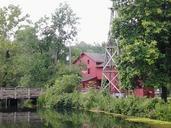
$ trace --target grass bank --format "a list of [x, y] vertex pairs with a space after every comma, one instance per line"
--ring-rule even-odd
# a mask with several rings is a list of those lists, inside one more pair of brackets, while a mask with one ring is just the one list
[[87, 93], [80, 93], [76, 91], [79, 83], [80, 79], [77, 74], [73, 74], [67, 75], [69, 74], [60, 76], [62, 77], [57, 78], [54, 84], [55, 85], [46, 85], [47, 88], [45, 92], [39, 99], [39, 106], [42, 107], [42, 106], [48, 108], [67, 108], [72, 109], [70, 108], [79, 109], [92, 110], [92, 109], [104, 111], [110, 113], [115, 113], [128, 116], [140, 117], [153, 119], [158, 120], [167, 121], [171, 121], [171, 103], [165, 103], [161, 100], [157, 98], [152, 99], [144, 98], [133, 97], [121, 98], [115, 98], [108, 94], [110, 93], [106, 91], [91, 90]]
[[171, 103], [165, 103], [161, 100], [156, 98], [152, 99], [144, 98], [131, 97], [125, 98], [116, 98], [112, 97], [106, 93], [93, 90], [88, 93], [84, 94], [76, 92], [70, 93], [63, 93], [59, 95], [58, 95], [54, 93], [49, 93], [46, 97], [46, 94], [39, 99], [39, 104], [40, 102], [42, 107], [43, 106], [51, 108], [72, 108], [76, 109], [95, 110], [99, 110], [104, 111], [108, 113], [116, 113], [119, 115], [124, 115], [129, 116], [140, 117], [158, 120], [165, 121], [171, 121]]
[[166, 128], [171, 128], [171, 122], [167, 121], [156, 120], [148, 118], [144, 118], [138, 117], [128, 116], [120, 114], [112, 113], [104, 111], [93, 109], [88, 111], [91, 111], [89, 112], [99, 113], [103, 113], [107, 115], [110, 115], [116, 117], [120, 117], [128, 121], [133, 122], [144, 123], [149, 124], [156, 127], [156, 128], [160, 128], [164, 126]]

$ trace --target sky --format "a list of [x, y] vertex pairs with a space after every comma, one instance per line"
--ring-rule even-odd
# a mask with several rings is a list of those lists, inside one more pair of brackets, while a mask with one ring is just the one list
[[0, 0], [0, 7], [6, 6], [10, 4], [19, 5], [19, 6], [22, 10], [22, 12], [26, 14], [27, 13], [30, 15], [30, 19], [34, 22], [39, 20], [39, 19], [45, 15], [50, 16], [55, 10], [58, 6], [60, 2], [67, 2], [76, 14], [81, 19], [79, 20], [80, 24], [78, 26], [78, 35], [76, 38], [77, 42], [83, 41], [87, 43], [95, 43], [93, 42], [99, 43], [106, 42], [107, 40], [107, 35], [109, 30], [110, 10], [108, 9], [112, 4], [110, 0]]

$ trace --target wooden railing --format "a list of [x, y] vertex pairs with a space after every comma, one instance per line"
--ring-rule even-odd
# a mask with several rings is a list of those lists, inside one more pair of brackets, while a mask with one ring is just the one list
[[26, 88], [19, 87], [15, 88], [0, 88], [0, 99], [23, 99], [21, 98], [26, 99], [35, 98], [39, 96], [42, 92], [42, 89], [40, 88]]

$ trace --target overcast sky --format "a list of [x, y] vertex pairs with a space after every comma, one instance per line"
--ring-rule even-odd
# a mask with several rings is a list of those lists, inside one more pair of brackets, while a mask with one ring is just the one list
[[27, 13], [30, 15], [32, 21], [36, 21], [41, 17], [45, 15], [51, 16], [49, 15], [54, 12], [55, 8], [57, 8], [60, 2], [65, 2], [69, 3], [74, 12], [78, 15], [77, 16], [81, 18], [80, 21], [79, 30], [77, 38], [78, 41], [84, 41], [88, 43], [98, 42], [99, 43], [103, 42], [107, 40], [107, 35], [109, 27], [110, 12], [108, 8], [112, 5], [110, 0], [0, 0], [0, 7], [5, 6], [9, 4], [19, 5], [22, 10], [22, 12]]

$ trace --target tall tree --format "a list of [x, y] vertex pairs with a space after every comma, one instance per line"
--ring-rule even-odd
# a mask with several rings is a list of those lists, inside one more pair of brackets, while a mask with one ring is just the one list
[[60, 64], [56, 65], [56, 62], [62, 63], [65, 59], [67, 53], [65, 43], [69, 41], [73, 40], [77, 33], [77, 21], [78, 19], [70, 7], [66, 4], [61, 4], [52, 15], [51, 17], [45, 17], [35, 24], [31, 26], [27, 25], [23, 25], [23, 23], [27, 22], [27, 16], [22, 16], [20, 8], [18, 6], [10, 5], [8, 7], [4, 7], [0, 9], [0, 86], [42, 86], [46, 84], [46, 83], [50, 81], [54, 82], [54, 80]]
[[19, 71], [19, 66], [16, 60], [16, 57], [18, 53], [19, 55], [19, 51], [21, 47], [19, 47], [16, 43], [12, 43], [9, 41], [2, 40], [4, 41], [0, 41], [0, 86], [17, 86], [17, 82], [19, 81], [21, 74], [20, 69]]
[[16, 35], [16, 39], [15, 42], [21, 46], [20, 53], [17, 57], [17, 61], [21, 68], [20, 69], [21, 73], [22, 71], [23, 73], [19, 81], [18, 80], [18, 85], [23, 86], [41, 86], [45, 84], [52, 76], [55, 71], [55, 69], [52, 69], [51, 57], [46, 53], [42, 53], [42, 47], [40, 41], [37, 36], [35, 28], [27, 26], [25, 29], [18, 31]]
[[[119, 17], [114, 21], [113, 26], [113, 33], [116, 38], [119, 38], [120, 42], [121, 54], [118, 63], [121, 76], [122, 84], [124, 86], [127, 88], [135, 87], [135, 81], [139, 80], [143, 81], [143, 86], [155, 86], [162, 87], [163, 93], [161, 94], [165, 94], [164, 98], [166, 102], [167, 91], [166, 86], [169, 81], [171, 77], [171, 60], [170, 62], [171, 44], [170, 40], [171, 36], [171, 25], [170, 21], [171, 17], [171, 0], [135, 0], [133, 4], [126, 5], [118, 9]], [[116, 2], [118, 0], [112, 0]]]
[[21, 23], [27, 20], [28, 15], [22, 16], [22, 14], [20, 9], [18, 6], [10, 5], [7, 7], [0, 8], [0, 86], [17, 86], [17, 83], [21, 75], [21, 74], [18, 69], [18, 65], [16, 61], [16, 56], [19, 52], [19, 49], [22, 47], [19, 47], [19, 45], [11, 41], [12, 38], [14, 38], [16, 32], [22, 25]]
[[77, 34], [77, 30], [78, 18], [71, 8], [69, 6], [67, 3], [62, 4], [62, 2], [52, 15], [52, 17], [48, 18], [49, 17], [40, 18], [42, 19], [38, 22], [37, 23], [39, 33], [42, 41], [42, 45], [44, 45], [44, 50], [47, 51], [51, 51], [53, 54], [53, 56], [56, 63], [58, 60], [66, 57], [66, 45], [65, 47], [66, 42], [72, 41]]
[[14, 38], [12, 37], [16, 34], [15, 33], [22, 25], [21, 23], [24, 21], [28, 21], [30, 20], [26, 20], [28, 16], [29, 15], [22, 16], [22, 14], [21, 10], [18, 6], [12, 5], [10, 5], [7, 7], [0, 8], [0, 38], [3, 39], [7, 39]]
[[15, 40], [15, 42], [20, 44], [23, 48], [22, 50], [25, 50], [23, 51], [28, 53], [26, 54], [33, 54], [35, 52], [41, 52], [41, 48], [40, 48], [41, 46], [39, 45], [41, 45], [36, 32], [36, 28], [35, 27], [25, 26], [22, 30], [18, 30], [16, 33]]
[[[20, 56], [18, 60], [19, 61], [21, 66], [24, 73], [19, 82], [19, 85], [24, 86], [41, 86], [45, 85], [48, 81], [53, 81], [54, 77], [56, 76], [57, 68], [59, 68], [59, 63], [61, 63], [64, 59], [65, 61], [65, 54], [67, 54], [66, 49], [65, 42], [74, 38], [75, 35], [74, 35], [67, 33], [62, 35], [61, 33], [65, 30], [65, 31], [69, 32], [70, 30], [68, 27], [70, 25], [76, 27], [76, 23], [75, 23], [71, 20], [67, 20], [69, 19], [73, 19], [77, 20], [76, 16], [75, 15], [67, 4], [62, 4], [56, 9], [55, 14], [52, 14], [52, 17], [47, 17], [45, 16], [42, 18], [37, 22], [36, 22], [34, 27], [26, 26], [24, 29], [17, 31], [16, 37], [15, 41], [21, 45], [22, 47], [23, 52]], [[59, 30], [58, 26], [58, 24], [63, 25]], [[76, 28], [73, 29], [75, 30], [71, 30], [77, 32], [76, 31]], [[58, 22], [60, 23], [53, 23], [55, 22], [59, 21]], [[53, 17], [57, 17], [54, 20]], [[56, 62], [59, 62], [57, 66]]]

